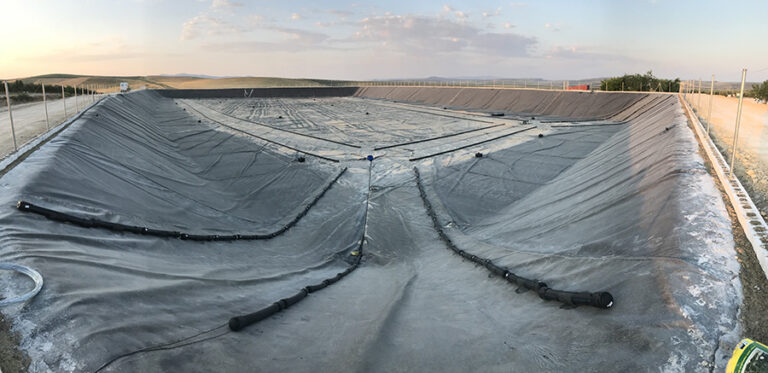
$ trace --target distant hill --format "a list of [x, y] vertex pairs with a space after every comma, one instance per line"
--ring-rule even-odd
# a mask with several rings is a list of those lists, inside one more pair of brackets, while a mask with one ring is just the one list
[[178, 73], [176, 74], [160, 74], [156, 76], [169, 77], [184, 77], [203, 78], [212, 79], [231, 78], [235, 78], [239, 76], [216, 76], [201, 74], [200, 74]]
[[43, 75], [24, 78], [20, 79], [26, 83], [28, 83], [73, 86], [81, 86], [85, 85], [101, 87], [100, 89], [105, 89], [109, 87], [117, 87], [122, 82], [126, 82], [135, 89], [146, 88], [174, 88], [154, 81], [146, 77], [138, 76], [125, 76], [121, 77], [111, 76], [98, 76], [84, 75], [62, 74], [47, 74]]
[[117, 87], [122, 82], [126, 82], [134, 89], [192, 89], [245, 88], [272, 87], [281, 86], [285, 87], [296, 86], [331, 86], [337, 81], [313, 79], [294, 79], [270, 77], [202, 77], [189, 74], [144, 76], [100, 76], [65, 74], [44, 74], [20, 79], [26, 83], [74, 86], [90, 85], [100, 87]]

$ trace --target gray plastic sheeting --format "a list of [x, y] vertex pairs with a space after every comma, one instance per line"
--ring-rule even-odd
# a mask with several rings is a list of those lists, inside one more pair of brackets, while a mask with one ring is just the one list
[[[512, 120], [497, 128], [373, 153], [367, 226], [363, 220], [369, 186], [368, 162], [358, 160], [376, 146], [487, 127], [473, 115], [439, 116], [440, 111], [386, 101], [346, 97], [303, 99], [174, 100], [149, 92], [139, 92], [107, 99], [4, 177], [0, 221], [0, 260], [28, 265], [44, 274], [47, 286], [24, 307], [7, 310], [32, 360], [31, 371], [92, 371], [118, 355], [183, 338], [225, 324], [230, 317], [254, 311], [345, 269], [348, 255], [366, 229], [363, 265], [337, 284], [313, 294], [295, 306], [236, 334], [232, 332], [186, 346], [131, 355], [106, 368], [115, 371], [607, 371], [707, 371], [722, 368], [734, 336], [740, 293], [729, 220], [674, 96], [603, 97], [625, 102], [604, 121], [564, 124], [529, 123], [534, 129], [416, 162], [407, 159], [491, 138], [525, 126]], [[511, 285], [453, 254], [439, 241], [416, 188], [413, 166], [420, 167], [428, 196], [446, 232], [460, 248], [509, 267], [516, 274], [545, 281], [553, 288], [575, 291], [610, 291], [617, 301], [613, 309], [562, 309], [558, 303], [541, 301], [533, 292], [517, 294]], [[298, 224], [276, 239], [261, 241], [193, 242], [82, 228], [19, 212], [13, 206], [20, 199], [73, 214], [127, 224], [210, 234], [274, 231], [295, 216], [345, 166], [348, 170]], [[225, 123], [340, 159], [338, 164], [311, 157], [301, 164], [295, 152], [216, 125], [228, 115], [356, 144], [361, 148], [348, 148], [231, 118]], [[577, 112], [593, 119], [604, 115], [584, 109], [578, 95], [569, 95], [548, 117], [559, 118]], [[281, 113], [290, 113], [288, 120], [275, 119]]]

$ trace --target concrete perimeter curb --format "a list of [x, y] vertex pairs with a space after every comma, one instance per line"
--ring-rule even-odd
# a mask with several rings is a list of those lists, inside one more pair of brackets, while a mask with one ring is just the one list
[[694, 131], [700, 143], [704, 149], [733, 206], [739, 222], [751, 244], [764, 273], [768, 279], [768, 226], [750, 197], [735, 175], [730, 173], [730, 167], [711, 139], [706, 135], [704, 127], [685, 100], [678, 94], [680, 102], [686, 113], [693, 123]]

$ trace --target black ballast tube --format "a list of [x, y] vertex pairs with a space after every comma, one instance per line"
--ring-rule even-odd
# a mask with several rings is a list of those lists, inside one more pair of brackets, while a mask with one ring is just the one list
[[123, 232], [168, 238], [176, 238], [193, 241], [223, 241], [271, 239], [285, 232], [296, 224], [299, 220], [305, 216], [308, 212], [348, 169], [345, 166], [323, 190], [319, 193], [289, 222], [277, 230], [266, 234], [242, 234], [220, 235], [204, 235], [134, 226], [110, 222], [97, 219], [79, 217], [74, 215], [38, 206], [22, 200], [17, 202], [17, 207], [20, 211], [34, 213], [45, 217], [51, 220], [63, 222], [87, 228], [99, 228], [119, 232]]
[[337, 282], [357, 268], [359, 264], [361, 256], [359, 253], [362, 245], [362, 240], [354, 263], [344, 271], [337, 273], [334, 277], [326, 279], [319, 283], [314, 285], [310, 285], [303, 288], [297, 293], [290, 297], [282, 299], [270, 305], [252, 313], [240, 316], [232, 317], [228, 323], [230, 330], [235, 331], [239, 331], [251, 325], [259, 322], [281, 311], [286, 309], [304, 299], [311, 293], [321, 290]]
[[339, 281], [359, 267], [363, 252], [363, 247], [367, 230], [368, 212], [371, 190], [371, 180], [372, 162], [370, 162], [368, 172], [368, 192], [363, 222], [364, 227], [357, 248], [350, 253], [353, 258], [352, 263], [343, 271], [338, 273], [333, 277], [324, 280], [317, 284], [305, 286], [297, 293], [290, 297], [282, 299], [272, 304], [252, 313], [244, 315], [232, 317], [228, 323], [229, 329], [233, 331], [239, 331], [251, 325], [259, 322], [281, 311], [286, 309], [304, 299], [310, 294], [323, 289]]
[[614, 302], [613, 296], [608, 292], [573, 292], [557, 290], [549, 288], [546, 283], [533, 279], [529, 279], [522, 277], [516, 275], [504, 267], [493, 263], [490, 259], [482, 258], [467, 252], [457, 247], [442, 229], [434, 210], [426, 195], [418, 168], [414, 167], [417, 184], [421, 198], [437, 232], [441, 240], [453, 251], [462, 257], [485, 267], [493, 274], [502, 277], [509, 282], [517, 285], [521, 288], [535, 291], [541, 299], [548, 300], [555, 300], [570, 306], [591, 306], [604, 309], [612, 308]]

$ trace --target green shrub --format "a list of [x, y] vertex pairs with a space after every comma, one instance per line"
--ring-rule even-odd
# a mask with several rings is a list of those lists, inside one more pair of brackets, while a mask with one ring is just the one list
[[645, 75], [637, 74], [630, 75], [626, 73], [624, 76], [605, 79], [601, 81], [601, 90], [610, 91], [645, 91], [668, 92], [678, 92], [680, 88], [680, 79], [677, 78], [673, 80], [657, 78], [653, 76], [652, 71], [648, 71]]
[[751, 93], [750, 91], [750, 96], [758, 99], [762, 101], [768, 101], [768, 80], [767, 80], [760, 84], [753, 84], [752, 88], [753, 86]]

